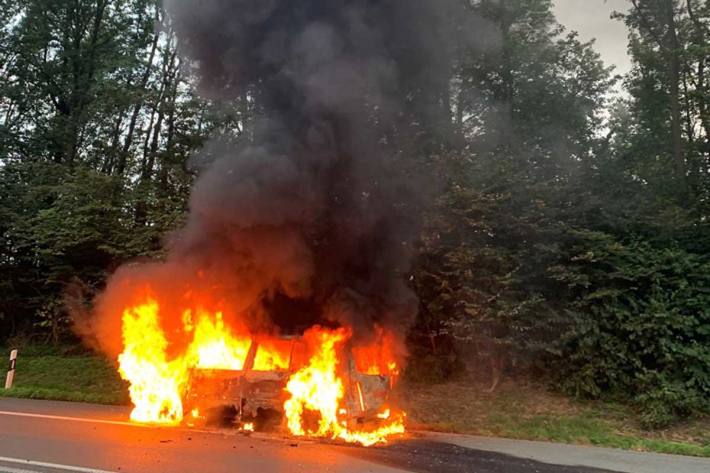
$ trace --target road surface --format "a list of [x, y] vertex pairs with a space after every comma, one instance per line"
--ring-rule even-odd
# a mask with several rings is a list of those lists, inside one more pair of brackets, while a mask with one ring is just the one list
[[[525, 446], [521, 455], [515, 451], [514, 444], [485, 444], [486, 439], [458, 436], [415, 435], [385, 447], [365, 448], [258, 435], [247, 436], [228, 430], [201, 431], [188, 429], [143, 427], [126, 422], [128, 412], [125, 408], [73, 403], [8, 399], [0, 399], [0, 473], [135, 472], [205, 473], [218, 472], [361, 472], [384, 473], [407, 472], [476, 473], [598, 473], [614, 471], [637, 472], [622, 462], [602, 461], [603, 468], [596, 468], [592, 455], [587, 457], [578, 453], [567, 458], [564, 448], [556, 454], [540, 456], [532, 445]], [[710, 472], [710, 461], [681, 457], [668, 457], [677, 473]], [[542, 451], [555, 451], [553, 444], [543, 444]], [[618, 464], [622, 469], [608, 468]], [[603, 449], [587, 449], [592, 453]], [[619, 451], [622, 456], [634, 455]]]

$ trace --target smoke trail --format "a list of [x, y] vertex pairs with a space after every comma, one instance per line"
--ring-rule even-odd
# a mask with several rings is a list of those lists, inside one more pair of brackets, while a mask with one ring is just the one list
[[417, 147], [432, 133], [445, 131], [449, 118], [448, 91], [454, 45], [462, 41], [461, 31], [450, 27], [463, 17], [459, 0], [168, 0], [166, 7], [178, 34], [180, 48], [198, 72], [200, 93], [213, 100], [247, 99], [257, 104], [260, 118], [253, 126], [250, 139], [237, 145], [215, 137], [201, 154], [211, 158], [192, 191], [188, 222], [171, 243], [167, 262], [125, 267], [114, 276], [98, 304], [99, 318], [112, 320], [97, 330], [112, 333], [116, 328], [116, 307], [124, 307], [126, 295], [147, 281], [167, 300], [179, 301], [205, 295], [233, 309], [233, 323], [245, 323], [253, 330], [291, 330], [326, 321], [352, 326], [356, 336], [366, 337], [376, 324], [394, 328], [402, 335], [416, 314], [417, 300], [406, 284], [424, 196], [429, 186], [416, 157], [424, 154]]

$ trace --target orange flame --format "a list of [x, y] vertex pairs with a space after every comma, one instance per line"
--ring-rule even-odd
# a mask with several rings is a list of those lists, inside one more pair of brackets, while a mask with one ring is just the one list
[[[368, 446], [380, 443], [385, 443], [388, 436], [405, 432], [402, 417], [391, 420], [387, 425], [371, 431], [357, 430], [350, 430], [344, 418], [348, 411], [343, 405], [344, 391], [343, 382], [339, 374], [339, 360], [338, 351], [351, 334], [345, 330], [329, 331], [318, 328], [314, 328], [305, 335], [309, 342], [318, 348], [307, 365], [291, 377], [286, 388], [291, 396], [284, 405], [284, 409], [289, 429], [292, 434], [298, 436], [327, 437]], [[308, 411], [319, 415], [317, 429], [307, 429], [304, 425], [305, 416]], [[358, 383], [359, 402], [364, 411], [362, 392]]]
[[393, 348], [397, 346], [393, 334], [385, 330], [378, 325], [375, 329], [375, 335], [371, 344], [357, 346], [352, 349], [357, 368], [361, 372], [370, 375], [387, 375], [396, 378], [399, 374], [399, 369], [397, 364], [394, 360], [397, 358]]
[[208, 369], [241, 370], [250, 345], [250, 339], [237, 339], [225, 330], [222, 313], [215, 313], [214, 321], [206, 314], [202, 314], [195, 329], [193, 342], [190, 346], [190, 356], [196, 358], [196, 368]]
[[120, 367], [119, 371], [122, 377], [130, 382], [129, 393], [134, 406], [131, 416], [132, 421], [174, 425], [179, 424], [183, 418], [181, 393], [187, 379], [185, 368], [181, 360], [168, 361], [166, 355], [167, 341], [158, 323], [158, 303], [149, 300], [146, 304], [125, 310], [123, 316], [123, 332], [124, 350], [118, 359]]
[[[290, 348], [285, 348], [281, 339], [264, 337], [257, 339], [249, 335], [234, 333], [226, 326], [221, 312], [211, 313], [201, 309], [183, 311], [181, 339], [185, 341], [183, 348], [171, 345], [161, 323], [159, 303], [150, 298], [144, 303], [124, 310], [122, 320], [123, 351], [118, 358], [120, 375], [130, 383], [129, 393], [134, 407], [130, 419], [136, 422], [178, 426], [183, 420], [183, 401], [193, 369], [242, 371], [253, 343], [259, 343], [252, 369], [258, 371], [290, 370], [292, 362]], [[345, 374], [349, 368], [345, 351], [352, 334], [348, 329], [329, 330], [316, 327], [305, 333], [304, 340], [309, 353], [304, 365], [289, 377], [285, 390], [284, 414], [289, 431], [295, 436], [324, 437], [368, 445], [386, 442], [387, 437], [404, 432], [403, 415], [385, 406], [378, 412], [371, 412], [378, 419], [376, 428], [349, 427], [349, 407], [346, 394]], [[371, 347], [352, 348], [354, 362], [360, 373], [396, 376], [396, 367], [388, 348], [378, 353], [375, 342]], [[367, 408], [361, 383], [355, 380], [357, 412], [363, 416]], [[189, 413], [192, 419], [203, 418], [196, 406]], [[242, 425], [244, 431], [254, 430], [253, 422]]]

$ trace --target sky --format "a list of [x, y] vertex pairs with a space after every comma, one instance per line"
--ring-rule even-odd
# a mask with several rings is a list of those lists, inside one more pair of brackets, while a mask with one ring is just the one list
[[607, 64], [616, 66], [616, 73], [623, 74], [629, 71], [631, 65], [627, 51], [627, 31], [625, 25], [620, 21], [609, 18], [613, 11], [626, 11], [630, 5], [630, 0], [554, 0], [555, 6], [555, 13], [559, 22], [570, 30], [578, 31], [582, 40], [596, 39], [595, 49], [601, 54], [602, 58]]

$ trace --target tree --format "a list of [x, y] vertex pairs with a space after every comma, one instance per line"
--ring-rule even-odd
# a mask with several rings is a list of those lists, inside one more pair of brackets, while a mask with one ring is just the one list
[[100, 288], [109, 272], [132, 257], [158, 254], [164, 234], [182, 220], [193, 175], [185, 166], [189, 157], [215, 126], [234, 129], [234, 121], [206, 102], [194, 98], [189, 71], [181, 67], [169, 21], [158, 0], [80, 0], [74, 3], [56, 0], [24, 0], [5, 4], [0, 41], [2, 62], [0, 88], [0, 183], [3, 201], [0, 234], [3, 245], [0, 261], [1, 290], [5, 297], [0, 309], [11, 332], [45, 329], [57, 341], [66, 323], [66, 309], [61, 302], [67, 284], [79, 279], [88, 296]]
[[564, 283], [573, 302], [566, 309], [576, 328], [567, 333], [563, 353], [565, 361], [556, 363], [562, 385], [575, 394], [597, 397], [607, 392], [622, 393], [642, 408], [641, 420], [649, 427], [663, 427], [696, 411], [707, 411], [707, 400], [710, 396], [710, 373], [707, 368], [710, 361], [710, 298], [706, 289], [710, 283], [710, 262], [706, 257], [690, 253], [675, 245], [658, 248], [638, 238], [623, 242], [606, 233], [582, 231], [572, 249], [573, 258], [570, 262], [552, 269], [555, 278]]
[[[686, 208], [694, 208], [697, 218], [707, 214], [708, 162], [709, 158], [708, 83], [706, 75], [708, 56], [708, 22], [710, 15], [707, 2], [692, 0], [633, 0], [633, 7], [628, 13], [616, 15], [625, 21], [631, 32], [630, 51], [635, 67], [626, 82], [632, 97], [630, 105], [636, 129], [632, 147], [625, 159], [633, 162], [641, 177]], [[675, 171], [668, 173], [670, 167]]]
[[456, 83], [459, 134], [465, 137], [467, 148], [442, 157], [447, 188], [430, 215], [416, 281], [425, 314], [433, 328], [444, 329], [474, 346], [472, 366], [486, 360], [491, 368], [493, 388], [504, 365], [516, 360], [533, 362], [554, 345], [555, 326], [559, 334], [563, 322], [556, 284], [545, 271], [562, 257], [559, 248], [573, 219], [581, 218], [573, 209], [588, 196], [580, 186], [592, 164], [594, 148], [600, 146], [601, 114], [612, 78], [589, 43], [581, 43], [573, 32], [565, 35], [551, 13], [551, 1], [479, 1], [473, 10], [498, 28], [501, 36], [501, 50], [471, 51], [464, 56]]

